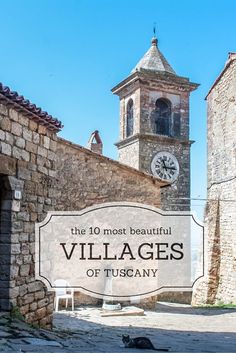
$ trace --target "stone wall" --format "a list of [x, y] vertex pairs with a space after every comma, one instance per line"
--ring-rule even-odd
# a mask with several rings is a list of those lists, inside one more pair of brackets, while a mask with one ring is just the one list
[[56, 135], [23, 114], [5, 105], [0, 104], [0, 168], [1, 190], [0, 259], [1, 270], [0, 283], [1, 288], [0, 301], [1, 310], [19, 310], [29, 322], [46, 326], [50, 326], [53, 307], [53, 296], [49, 295], [41, 282], [35, 281], [34, 274], [34, 236], [34, 226], [36, 221], [41, 221], [49, 210], [53, 209], [56, 201], [53, 191], [54, 186], [55, 168]]
[[[59, 138], [45, 127], [37, 123], [25, 115], [5, 105], [0, 105], [0, 188], [1, 206], [0, 211], [0, 310], [9, 310], [18, 311], [23, 314], [28, 322], [50, 327], [52, 322], [53, 302], [53, 292], [49, 293], [40, 281], [35, 281], [34, 273], [35, 235], [35, 222], [41, 222], [49, 210], [78, 210], [91, 205], [111, 201], [135, 201], [160, 207], [160, 183], [152, 177], [110, 159], [94, 153], [89, 150]], [[88, 302], [87, 296], [79, 298], [84, 303]]]
[[[160, 207], [160, 186], [159, 182], [150, 176], [144, 174], [144, 173], [121, 164], [106, 157], [97, 155], [82, 147], [68, 142], [59, 138], [57, 151], [58, 159], [57, 165], [58, 177], [57, 185], [58, 187], [58, 201], [56, 206], [56, 210], [79, 210], [94, 204], [117, 201], [125, 201], [138, 202]], [[76, 292], [75, 300], [76, 304], [96, 304], [101, 302], [96, 299]], [[151, 298], [142, 302], [145, 307], [155, 306], [155, 299]]]
[[160, 183], [156, 179], [141, 172], [106, 157], [94, 153], [89, 150], [65, 140], [58, 138], [57, 154], [58, 156], [56, 167], [57, 171], [57, 185], [58, 189], [56, 192], [58, 197], [56, 210], [79, 210], [94, 204], [115, 201], [131, 201], [149, 204], [149, 205], [160, 206]]
[[131, 87], [136, 90], [133, 93], [131, 89], [128, 90], [127, 95], [121, 97], [120, 102], [120, 140], [124, 140], [127, 136], [126, 131], [127, 133], [127, 108], [129, 100], [132, 99], [133, 103], [133, 132], [134, 134], [139, 132], [140, 130], [140, 89], [135, 85], [137, 84], [132, 84]]
[[236, 57], [229, 56], [229, 60], [226, 64], [225, 68], [213, 86], [207, 98], [208, 110], [208, 117], [207, 119], [208, 127], [208, 204], [206, 210], [206, 237], [205, 278], [201, 281], [197, 282], [194, 291], [193, 304], [209, 303], [212, 304], [219, 302], [229, 303], [231, 302], [236, 303], [236, 238], [235, 234], [236, 224], [236, 160], [235, 156], [236, 150], [235, 138], [236, 132]]
[[[118, 152], [119, 154], [119, 162], [130, 166], [137, 169], [138, 170], [140, 170], [140, 163], [139, 154], [140, 144], [139, 139], [135, 138], [134, 140], [131, 136], [130, 141], [130, 143], [126, 142], [123, 149], [121, 145]], [[128, 158], [128, 162], [127, 160]]]

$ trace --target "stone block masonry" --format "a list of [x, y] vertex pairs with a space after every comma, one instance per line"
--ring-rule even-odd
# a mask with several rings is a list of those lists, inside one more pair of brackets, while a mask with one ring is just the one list
[[213, 304], [221, 302], [228, 303], [236, 303], [236, 238], [235, 234], [236, 224], [236, 177], [235, 140], [236, 128], [235, 124], [236, 108], [236, 53], [230, 53], [224, 69], [215, 82], [207, 96], [208, 112], [207, 122], [208, 126], [208, 203], [206, 209], [206, 253], [205, 262], [206, 266], [204, 279], [195, 285], [193, 300], [193, 304], [201, 304], [206, 303]]
[[56, 167], [58, 178], [57, 186], [58, 188], [57, 192], [60, 196], [57, 202], [56, 210], [78, 210], [99, 203], [118, 201], [130, 201], [144, 203], [160, 207], [160, 182], [156, 179], [144, 173], [103, 156], [94, 153], [89, 150], [65, 140], [58, 138], [57, 143], [57, 153], [58, 157]]
[[[120, 141], [116, 143], [119, 153], [119, 161], [133, 167], [152, 175], [151, 164], [157, 152], [166, 151], [172, 154], [177, 158], [180, 169], [178, 180], [176, 181], [167, 188], [163, 188], [161, 198], [161, 208], [165, 210], [186, 211], [190, 209], [190, 151], [193, 141], [189, 140], [189, 102], [190, 92], [197, 88], [197, 84], [191, 83], [185, 78], [175, 76], [161, 75], [160, 72], [147, 72], [141, 70], [141, 72], [135, 72], [136, 80], [134, 81], [132, 76], [129, 77], [113, 89], [113, 93], [117, 94], [120, 99]], [[152, 122], [152, 117], [156, 109], [156, 103], [160, 100], [168, 103], [170, 108], [169, 123], [169, 132], [164, 134], [157, 133], [154, 128]], [[127, 137], [127, 106], [131, 99], [133, 102], [133, 134]], [[177, 135], [174, 129], [174, 120], [179, 117], [179, 129]]]
[[[79, 210], [94, 204], [112, 201], [132, 201], [160, 206], [160, 188], [162, 184], [152, 177], [144, 173], [57, 137], [59, 123], [47, 115], [44, 122], [40, 113], [38, 118], [27, 110], [2, 99], [0, 91], [0, 156], [0, 299], [0, 310], [12, 310], [25, 316], [27, 322], [50, 328], [52, 324], [53, 302], [54, 296], [52, 292], [48, 292], [42, 282], [35, 280], [34, 266], [35, 258], [35, 223], [40, 222], [45, 218], [48, 211], [59, 210]], [[90, 298], [86, 296], [81, 296], [79, 301], [84, 303], [89, 302]], [[153, 297], [150, 302], [155, 303]]]
[[[57, 210], [79, 210], [94, 204], [117, 201], [125, 201], [138, 202], [160, 207], [160, 183], [154, 178], [144, 173], [103, 156], [94, 153], [78, 145], [73, 144], [65, 140], [58, 138], [57, 145], [57, 153], [58, 157], [56, 169], [59, 177], [57, 185], [58, 189], [56, 192], [59, 196], [56, 207]], [[101, 301], [86, 295], [77, 292], [75, 295], [75, 304], [99, 304]], [[156, 301], [154, 297], [143, 300], [141, 303], [141, 307], [154, 308]]]
[[48, 210], [54, 207], [56, 200], [52, 195], [55, 183], [55, 177], [56, 143], [57, 137], [55, 133], [14, 109], [1, 104], [0, 109], [0, 163], [1, 209], [0, 262], [1, 267], [0, 285], [1, 289], [0, 300], [0, 310], [19, 310], [25, 317], [28, 322], [51, 327], [53, 295], [48, 293], [41, 282], [35, 281], [34, 274], [34, 229], [35, 223], [43, 220]]

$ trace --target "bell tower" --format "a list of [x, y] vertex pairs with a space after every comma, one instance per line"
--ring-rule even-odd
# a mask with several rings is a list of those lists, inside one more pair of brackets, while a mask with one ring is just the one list
[[157, 178], [169, 182], [168, 186], [162, 189], [162, 208], [166, 210], [188, 210], [190, 206], [190, 149], [193, 141], [189, 140], [189, 97], [191, 92], [197, 88], [198, 84], [190, 82], [188, 78], [178, 76], [158, 48], [158, 41], [155, 36], [151, 42], [151, 47], [135, 67], [127, 78], [113, 88], [112, 92], [120, 97], [120, 140], [116, 143], [119, 153], [119, 162], [123, 163], [153, 175]]

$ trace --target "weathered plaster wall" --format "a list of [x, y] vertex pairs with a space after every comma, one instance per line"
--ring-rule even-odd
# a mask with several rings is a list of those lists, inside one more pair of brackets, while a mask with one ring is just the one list
[[132, 139], [132, 137], [130, 143], [126, 143], [124, 147], [120, 147], [118, 152], [119, 154], [119, 162], [130, 166], [137, 169], [138, 171], [140, 168], [140, 160], [139, 155], [140, 143], [139, 139]]

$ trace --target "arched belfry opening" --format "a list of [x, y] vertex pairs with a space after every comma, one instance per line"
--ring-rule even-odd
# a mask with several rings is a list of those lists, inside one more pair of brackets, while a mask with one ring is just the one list
[[170, 136], [171, 134], [171, 103], [169, 100], [162, 98], [158, 99], [155, 104], [155, 108], [152, 112], [151, 114], [151, 118], [152, 132], [156, 134]]
[[133, 135], [134, 115], [134, 109], [133, 100], [131, 99], [130, 98], [127, 104], [126, 124], [126, 137]]

